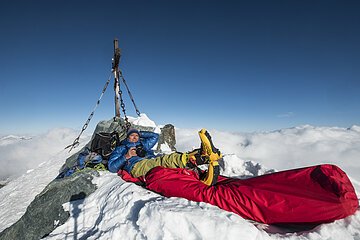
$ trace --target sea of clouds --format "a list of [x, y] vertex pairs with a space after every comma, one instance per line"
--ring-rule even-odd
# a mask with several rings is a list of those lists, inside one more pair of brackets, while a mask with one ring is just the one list
[[[80, 238], [93, 239], [173, 239], [289, 239], [293, 240], [336, 239], [360, 239], [360, 216], [359, 211], [345, 219], [326, 224], [322, 224], [310, 230], [291, 233], [273, 226], [254, 223], [234, 214], [205, 203], [198, 203], [179, 198], [167, 198], [131, 183], [125, 182], [115, 174], [108, 172], [101, 172], [99, 177], [93, 181], [98, 187], [97, 191], [89, 196], [80, 203], [74, 202], [62, 206], [71, 213], [70, 219], [64, 224], [55, 229], [46, 239], [54, 239]], [[221, 174], [234, 177], [249, 176], [257, 176], [269, 172], [325, 163], [336, 164], [348, 174], [358, 194], [360, 189], [360, 126], [353, 126], [349, 128], [329, 127], [317, 127], [307, 125], [268, 132], [242, 133], [225, 132], [209, 129], [214, 143], [224, 154], [225, 168], [221, 170]], [[79, 148], [70, 153], [63, 147], [71, 144], [79, 132], [71, 129], [54, 129], [46, 133], [36, 136], [5, 136], [0, 138], [0, 163], [3, 167], [0, 171], [0, 179], [5, 179], [6, 185], [0, 189], [0, 232], [18, 220], [23, 214], [29, 204], [56, 175], [67, 157], [74, 153], [90, 140], [90, 134], [83, 134]], [[198, 129], [176, 129], [177, 150], [183, 152], [199, 147], [200, 141], [197, 133]], [[146, 117], [142, 116], [138, 121], [153, 125]], [[80, 214], [73, 215], [73, 208], [80, 209]]]

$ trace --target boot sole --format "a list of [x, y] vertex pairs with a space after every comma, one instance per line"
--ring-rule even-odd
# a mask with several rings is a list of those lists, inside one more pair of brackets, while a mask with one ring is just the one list
[[202, 180], [203, 183], [209, 186], [212, 186], [216, 184], [218, 179], [218, 177], [220, 174], [220, 168], [217, 161], [216, 161], [209, 163], [209, 167], [206, 176], [204, 180]]
[[214, 146], [210, 135], [207, 131], [206, 129], [202, 129], [199, 131], [199, 135], [202, 143], [203, 150], [205, 150], [207, 155], [209, 156], [210, 162], [215, 161], [216, 161], [222, 157], [222, 155], [220, 151]]

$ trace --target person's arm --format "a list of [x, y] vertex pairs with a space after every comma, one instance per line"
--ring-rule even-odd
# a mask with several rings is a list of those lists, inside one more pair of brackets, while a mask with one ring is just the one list
[[124, 146], [119, 146], [115, 148], [115, 149], [111, 154], [108, 161], [108, 167], [109, 171], [115, 173], [119, 171], [126, 163], [126, 159], [127, 160], [125, 156], [127, 152], [127, 148]]
[[140, 131], [140, 134], [141, 142], [143, 145], [144, 149], [149, 150], [151, 150], [155, 145], [158, 142], [159, 134], [152, 132], [144, 131]]

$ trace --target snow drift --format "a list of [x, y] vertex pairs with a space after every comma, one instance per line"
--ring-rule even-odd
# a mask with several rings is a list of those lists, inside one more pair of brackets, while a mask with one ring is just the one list
[[[97, 185], [98, 189], [82, 201], [63, 204], [64, 209], [70, 213], [71, 217], [66, 223], [56, 228], [46, 239], [65, 239], [69, 238], [100, 239], [251, 239], [360, 239], [360, 211], [347, 218], [319, 226], [311, 230], [289, 233], [289, 229], [279, 228], [275, 226], [248, 221], [235, 214], [205, 203], [199, 203], [179, 198], [167, 198], [131, 183], [125, 182], [115, 174], [107, 172], [101, 172], [99, 177], [94, 178], [93, 183]], [[306, 126], [295, 128], [263, 133], [232, 133], [209, 130], [213, 137], [214, 142], [224, 153], [225, 168], [220, 174], [241, 179], [279, 170], [325, 163], [331, 163], [340, 166], [349, 176], [358, 193], [360, 188], [358, 176], [360, 176], [359, 166], [360, 133], [358, 125], [348, 129]], [[27, 144], [15, 143], [0, 147], [0, 153], [8, 154], [9, 150], [16, 152], [28, 152], [12, 160], [20, 164], [26, 160], [31, 166], [23, 169], [24, 174], [10, 182], [0, 190], [0, 232], [19, 219], [35, 196], [56, 176], [65, 159], [71, 154], [62, 149], [71, 142], [78, 131], [63, 129], [55, 131], [62, 141], [49, 141], [53, 136], [47, 134], [27, 140]], [[195, 129], [176, 129], [177, 150], [186, 151], [200, 144]], [[40, 144], [33, 140], [38, 137], [45, 143], [40, 149], [44, 153], [40, 163], [27, 156]], [[10, 158], [0, 158], [1, 164], [6, 163]], [[90, 140], [88, 136], [81, 140], [83, 144]]]

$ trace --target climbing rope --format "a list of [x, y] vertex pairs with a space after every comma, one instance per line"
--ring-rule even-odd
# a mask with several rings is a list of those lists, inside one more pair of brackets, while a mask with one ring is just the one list
[[75, 148], [79, 145], [79, 141], [80, 137], [84, 131], [85, 131], [89, 124], [96, 110], [99, 105], [102, 98], [110, 82], [111, 78], [111, 73], [110, 75], [104, 86], [101, 94], [98, 100], [95, 105], [94, 109], [93, 110], [90, 114], [88, 118], [83, 126], [81, 131], [77, 138], [75, 139], [73, 143], [66, 147], [65, 149], [70, 148], [69, 152], [74, 148]]

